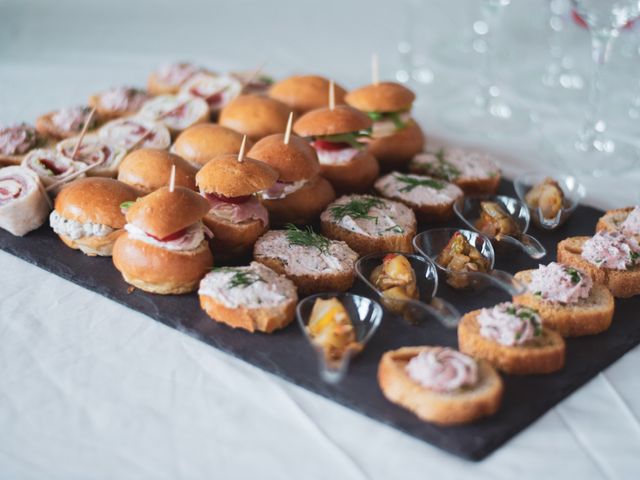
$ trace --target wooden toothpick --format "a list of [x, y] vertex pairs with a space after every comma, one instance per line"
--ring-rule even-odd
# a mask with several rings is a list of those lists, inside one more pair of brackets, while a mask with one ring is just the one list
[[374, 53], [371, 58], [372, 80], [373, 85], [378, 85], [379, 83], [379, 64], [378, 55]]
[[292, 128], [293, 112], [290, 112], [284, 138], [284, 144], [288, 146], [290, 138]]
[[245, 135], [243, 135], [242, 143], [241, 144], [240, 149], [237, 160], [241, 164], [244, 160], [245, 151], [246, 141], [247, 136]]
[[335, 90], [334, 81], [330, 79], [329, 92], [329, 106], [330, 110], [334, 110], [335, 108]]
[[169, 186], [169, 190], [172, 194], [174, 192], [175, 186], [176, 167], [173, 163], [170, 178]]
[[90, 112], [84, 124], [77, 142], [72, 153], [71, 158], [74, 161], [76, 157], [86, 133], [96, 111], [95, 105]]

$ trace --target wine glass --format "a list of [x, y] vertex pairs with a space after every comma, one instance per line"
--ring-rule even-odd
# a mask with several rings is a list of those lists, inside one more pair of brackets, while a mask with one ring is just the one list
[[478, 80], [473, 98], [469, 99], [465, 92], [457, 92], [455, 97], [461, 100], [450, 103], [447, 108], [443, 109], [441, 119], [447, 127], [464, 133], [497, 138], [508, 137], [526, 132], [531, 120], [529, 113], [511, 104], [505, 97], [504, 92], [497, 79], [494, 62], [495, 58], [495, 34], [499, 27], [506, 7], [510, 4], [512, 0], [483, 0], [481, 10], [482, 18], [474, 23], [474, 30], [477, 35], [472, 47], [481, 57]]
[[603, 97], [601, 81], [603, 69], [607, 62], [614, 41], [619, 35], [622, 28], [640, 15], [640, 0], [571, 0], [576, 12], [588, 25], [591, 38], [593, 69], [589, 98], [582, 125], [574, 142], [574, 149], [582, 155], [582, 169], [596, 176], [626, 170], [637, 162], [639, 152], [637, 146], [627, 140], [615, 137], [608, 132], [607, 124], [602, 115]]

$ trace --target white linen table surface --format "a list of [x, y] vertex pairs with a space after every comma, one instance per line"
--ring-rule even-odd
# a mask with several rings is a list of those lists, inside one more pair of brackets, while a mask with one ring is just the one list
[[[2, 479], [254, 478], [269, 479], [424, 479], [537, 479], [541, 478], [622, 479], [640, 478], [640, 350], [638, 346], [483, 462], [466, 462], [295, 386], [218, 351], [190, 337], [0, 251], [0, 475]], [[388, 79], [397, 65], [396, 45], [403, 25], [403, 2], [277, 1], [173, 2], [111, 0], [107, 2], [0, 0], [0, 124], [34, 120], [37, 115], [61, 106], [83, 103], [91, 93], [118, 84], [144, 84], [148, 72], [163, 61], [186, 59], [201, 61], [222, 71], [229, 68], [251, 69], [268, 60], [266, 70], [279, 77], [296, 72], [317, 72], [332, 76], [350, 88], [368, 82], [370, 53], [379, 52], [383, 77]], [[532, 168], [554, 170], [540, 161], [540, 123], [576, 118], [584, 100], [534, 106], [550, 110], [522, 136], [502, 142], [449, 132], [437, 119], [455, 88], [469, 89], [475, 84], [472, 69], [435, 68], [435, 84], [416, 88], [420, 99], [414, 112], [429, 136], [451, 144], [478, 144], [502, 157], [504, 170], [510, 175]], [[515, 58], [527, 58], [532, 65], [542, 65], [547, 48], [531, 18], [544, 17], [545, 2], [530, 0], [508, 7], [501, 44], [503, 79], [518, 83]], [[440, 1], [425, 3], [419, 25], [434, 38], [453, 38], [470, 14], [471, 3]], [[589, 203], [604, 209], [638, 202], [638, 171], [622, 177], [587, 181]], [[608, 88], [626, 93], [637, 79], [637, 60], [632, 74], [624, 64], [608, 81]], [[588, 41], [578, 33], [572, 44], [587, 71]], [[531, 108], [532, 102], [512, 88], [512, 98]], [[505, 49], [510, 34], [516, 43]], [[439, 48], [435, 42], [418, 48]]]

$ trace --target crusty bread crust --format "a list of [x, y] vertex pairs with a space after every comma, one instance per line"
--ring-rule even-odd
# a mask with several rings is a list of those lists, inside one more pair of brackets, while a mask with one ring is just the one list
[[140, 199], [130, 206], [126, 213], [127, 222], [133, 224], [148, 233], [158, 238], [163, 238], [199, 222], [209, 212], [210, 206], [208, 201], [200, 195], [189, 189], [177, 186], [172, 193], [168, 187], [163, 187]]
[[124, 233], [124, 229], [118, 229], [108, 235], [102, 237], [94, 236], [84, 237], [74, 240], [67, 236], [63, 235], [59, 235], [60, 239], [69, 247], [73, 249], [78, 249], [89, 256], [111, 256], [115, 242], [119, 236], [120, 236]]
[[242, 162], [238, 162], [238, 156], [234, 154], [225, 154], [212, 159], [200, 169], [196, 175], [196, 184], [202, 191], [228, 197], [237, 197], [250, 195], [268, 189], [274, 185], [278, 178], [278, 172], [266, 163], [246, 157]]
[[265, 96], [252, 94], [245, 94], [237, 97], [224, 107], [219, 113], [219, 124], [245, 134], [251, 139], [255, 141], [268, 135], [285, 132], [290, 111], [289, 107], [280, 101]]
[[599, 268], [581, 257], [583, 243], [590, 238], [587, 236], [580, 236], [578, 237], [570, 237], [558, 243], [557, 250], [557, 254], [558, 262], [575, 267], [589, 274], [594, 281], [605, 285], [616, 298], [627, 298], [640, 294], [640, 265], [627, 270], [616, 270], [605, 268]]
[[404, 169], [414, 156], [422, 151], [425, 143], [425, 137], [419, 125], [412, 118], [405, 127], [391, 135], [373, 140], [368, 144], [368, 148], [371, 154], [377, 158], [379, 162], [381, 171], [386, 172], [394, 170]]
[[[269, 96], [278, 100], [284, 103], [297, 113], [300, 114], [319, 108], [324, 107], [328, 105], [330, 83], [328, 79], [315, 75], [296, 75], [284, 79], [272, 85], [269, 91]], [[339, 85], [334, 83], [335, 101], [336, 105], [344, 104], [344, 100], [346, 93], [345, 89]]]
[[378, 178], [380, 171], [377, 159], [366, 150], [355, 155], [353, 159], [347, 163], [335, 164], [321, 164], [320, 169], [321, 175], [331, 183], [338, 195], [354, 193], [365, 193], [369, 192], [376, 179]]
[[626, 208], [621, 208], [607, 211], [598, 221], [596, 227], [596, 231], [607, 231], [614, 232], [619, 230], [618, 226], [625, 220], [634, 207], [624, 207]]
[[293, 125], [293, 131], [298, 135], [303, 137], [332, 135], [359, 131], [369, 129], [372, 125], [372, 121], [366, 114], [346, 105], [338, 105], [332, 110], [328, 107], [319, 108], [308, 112], [299, 118]]
[[251, 157], [266, 163], [278, 171], [279, 175], [279, 180], [283, 182], [293, 182], [310, 179], [318, 175], [320, 171], [320, 167], [315, 149], [303, 138], [293, 135], [290, 136], [288, 145], [284, 143], [284, 134], [275, 134], [266, 137], [257, 142], [251, 149], [248, 154]]
[[[531, 293], [526, 293], [512, 297], [514, 302], [537, 310], [545, 326], [554, 330], [564, 337], [572, 337], [597, 334], [607, 330], [612, 322], [614, 311], [614, 298], [605, 285], [595, 283], [593, 286], [588, 298], [580, 301], [576, 304], [568, 305], [546, 301]], [[527, 270], [516, 273], [515, 278], [526, 285], [530, 283], [532, 270]]]
[[293, 281], [298, 289], [299, 294], [304, 296], [315, 293], [324, 292], [343, 292], [348, 290], [353, 285], [355, 273], [355, 267], [345, 272], [336, 272], [320, 273], [315, 275], [307, 274], [302, 275], [298, 274], [292, 274], [286, 271], [285, 265], [280, 259], [262, 255], [258, 255], [254, 253], [254, 259], [270, 268], [278, 273], [286, 276]]
[[346, 229], [331, 221], [321, 220], [321, 227], [322, 234], [330, 239], [341, 240], [347, 243], [350, 248], [362, 256], [370, 253], [389, 252], [394, 252], [413, 253], [412, 239], [416, 235], [417, 227], [415, 220], [412, 225], [405, 227], [405, 232], [401, 234], [387, 235], [375, 237], [360, 234]]
[[230, 308], [217, 301], [210, 296], [200, 295], [199, 297], [201, 306], [212, 319], [225, 324], [233, 328], [238, 328], [253, 332], [258, 331], [271, 334], [274, 330], [283, 328], [290, 324], [294, 318], [297, 301], [297, 297], [288, 300], [277, 307], [251, 308], [240, 307], [236, 308]]
[[118, 171], [118, 180], [133, 187], [142, 194], [150, 193], [164, 186], [169, 185], [172, 167], [176, 166], [175, 185], [196, 190], [195, 178], [196, 170], [193, 166], [179, 156], [163, 150], [147, 148], [141, 148], [127, 154], [120, 164]]
[[[179, 155], [195, 167], [199, 168], [207, 163], [211, 159], [224, 154], [236, 154], [240, 151], [243, 135], [229, 128], [217, 124], [207, 123], [201, 123], [190, 127], [179, 134], [171, 148], [171, 152]], [[249, 150], [253, 144], [251, 140], [247, 139], [246, 149]]]
[[[72, 132], [60, 130], [52, 121], [52, 117], [56, 112], [49, 112], [38, 117], [35, 122], [35, 127], [38, 133], [43, 136], [51, 139], [60, 140], [73, 137], [79, 134], [76, 132]], [[88, 130], [89, 134], [92, 130]]]
[[491, 195], [495, 194], [499, 186], [501, 178], [499, 174], [493, 175], [495, 176], [484, 178], [464, 178], [456, 180], [452, 183], [454, 183], [463, 190], [466, 195]]
[[136, 200], [137, 196], [136, 190], [124, 183], [111, 178], [91, 177], [75, 180], [63, 186], [55, 201], [55, 209], [62, 217], [82, 223], [92, 223], [103, 224], [115, 228], [123, 228], [125, 224], [125, 217], [120, 207], [123, 202]]
[[335, 192], [331, 184], [327, 180], [320, 176], [316, 176], [300, 189], [282, 199], [272, 200], [263, 200], [262, 202], [269, 212], [271, 223], [275, 226], [281, 226], [291, 223], [299, 225], [308, 224], [314, 221], [327, 206], [335, 200], [336, 196]]
[[415, 94], [409, 89], [399, 83], [391, 82], [378, 82], [380, 83], [367, 85], [351, 91], [346, 95], [345, 100], [347, 104], [359, 110], [366, 112], [394, 112], [408, 110], [412, 105], [415, 99]]
[[420, 221], [425, 222], [440, 222], [450, 220], [454, 215], [453, 206], [457, 198], [448, 203], [432, 204], [419, 204], [411, 202], [400, 196], [396, 195], [386, 195], [380, 190], [376, 189], [377, 193], [382, 197], [397, 201], [404, 204], [413, 210]]
[[434, 391], [423, 387], [411, 379], [406, 372], [405, 367], [409, 360], [423, 351], [434, 347], [405, 347], [385, 353], [380, 361], [378, 371], [378, 382], [385, 397], [390, 401], [413, 412], [422, 420], [441, 425], [452, 425], [469, 423], [497, 412], [500, 406], [504, 389], [502, 380], [493, 367], [485, 360], [477, 360], [479, 380], [477, 385], [472, 388], [448, 393]]
[[91, 108], [95, 107], [97, 116], [100, 122], [104, 122], [126, 116], [134, 115], [138, 110], [115, 110], [107, 109], [103, 108], [100, 99], [100, 94], [96, 94], [90, 96], [88, 100], [88, 104]]
[[565, 343], [562, 337], [556, 332], [544, 327], [540, 338], [535, 345], [505, 346], [485, 337], [480, 334], [480, 327], [476, 319], [481, 310], [476, 310], [468, 313], [463, 316], [458, 326], [458, 342], [460, 351], [477, 358], [485, 359], [498, 369], [506, 373], [518, 375], [551, 373], [561, 369], [564, 365], [565, 357]]
[[263, 225], [262, 221], [254, 219], [246, 222], [236, 223], [229, 221], [211, 214], [207, 214], [203, 219], [206, 226], [211, 230], [214, 235], [210, 242], [212, 249], [218, 260], [226, 261], [237, 258], [252, 251], [253, 246], [259, 237], [263, 235], [269, 229], [269, 225]]
[[187, 251], [170, 251], [130, 237], [126, 233], [118, 237], [113, 248], [113, 261], [115, 266], [123, 275], [126, 282], [144, 291], [161, 294], [181, 294], [197, 290], [200, 281], [213, 266], [213, 258], [208, 244], [205, 240], [195, 249]]

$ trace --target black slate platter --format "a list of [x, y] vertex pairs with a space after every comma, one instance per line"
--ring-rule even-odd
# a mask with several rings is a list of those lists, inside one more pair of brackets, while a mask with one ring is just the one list
[[[496, 415], [471, 425], [454, 427], [439, 427], [420, 421], [410, 413], [388, 402], [378, 388], [376, 376], [378, 362], [383, 352], [403, 346], [427, 344], [456, 345], [456, 332], [431, 321], [418, 327], [406, 324], [402, 319], [387, 314], [381, 326], [364, 351], [353, 361], [346, 380], [335, 386], [326, 384], [319, 378], [315, 356], [296, 323], [273, 335], [253, 334], [234, 330], [210, 320], [200, 308], [195, 294], [183, 296], [154, 296], [137, 290], [131, 293], [109, 258], [91, 258], [66, 247], [46, 225], [23, 238], [14, 237], [4, 231], [0, 232], [0, 248], [37, 266], [131, 308], [263, 369], [354, 410], [461, 457], [480, 461], [640, 342], [640, 322], [636, 317], [640, 307], [640, 298], [616, 301], [616, 312], [612, 327], [606, 332], [597, 336], [567, 340], [567, 364], [560, 373], [541, 376], [505, 376], [505, 392], [502, 409]], [[529, 231], [543, 242], [549, 253], [542, 263], [554, 260], [556, 243], [568, 236], [591, 234], [602, 211], [580, 206], [572, 218], [560, 229], [554, 232]], [[492, 305], [507, 298], [504, 294], [492, 289], [462, 295], [453, 291], [440, 281], [442, 286], [438, 295], [454, 303], [462, 313], [479, 307]], [[496, 267], [512, 272], [537, 266], [537, 262], [516, 251], [499, 252]], [[503, 181], [501, 193], [513, 196], [512, 184]], [[356, 282], [353, 292], [368, 294], [365, 286]]]

